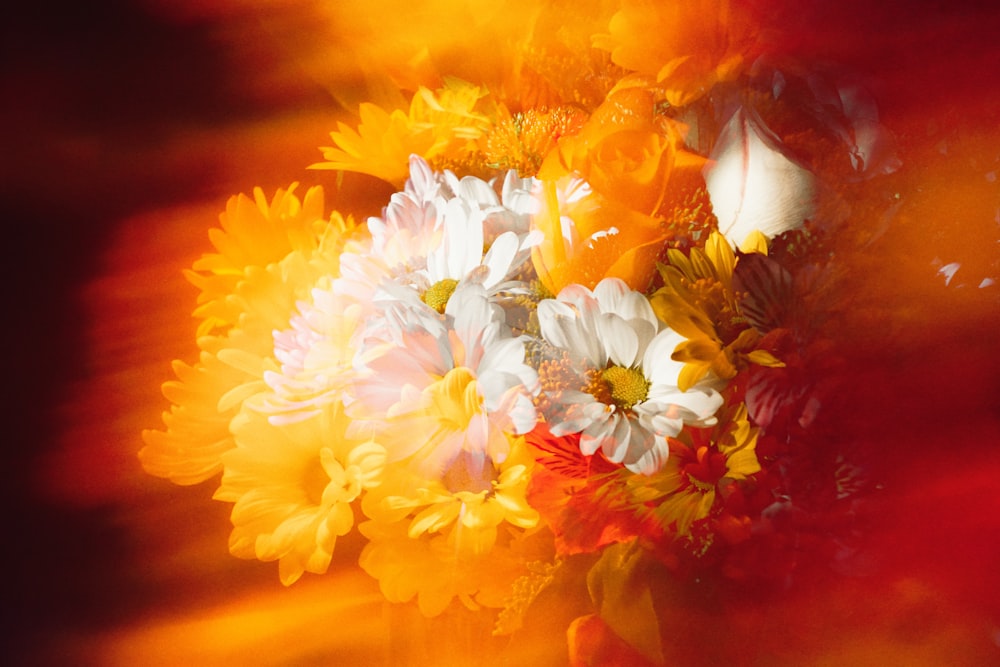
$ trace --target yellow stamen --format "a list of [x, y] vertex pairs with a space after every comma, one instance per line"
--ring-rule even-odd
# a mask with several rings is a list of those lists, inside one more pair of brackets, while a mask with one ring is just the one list
[[646, 399], [651, 384], [638, 369], [617, 366], [612, 366], [601, 372], [600, 377], [607, 384], [612, 402], [623, 410], [629, 410], [636, 404]]
[[444, 313], [448, 301], [458, 285], [458, 281], [450, 278], [446, 278], [434, 284], [422, 295], [421, 300], [439, 313]]

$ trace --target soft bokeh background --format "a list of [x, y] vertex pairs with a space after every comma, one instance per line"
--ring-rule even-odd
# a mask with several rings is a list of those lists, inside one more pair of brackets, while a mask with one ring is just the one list
[[[330, 573], [283, 589], [272, 564], [239, 561], [227, 555], [228, 505], [211, 501], [211, 484], [183, 489], [143, 474], [136, 458], [142, 428], [155, 427], [166, 404], [158, 392], [173, 358], [193, 359], [193, 294], [179, 272], [208, 247], [207, 232], [229, 195], [259, 186], [269, 193], [294, 181], [325, 185], [330, 205], [359, 215], [375, 213], [390, 189], [373, 181], [306, 170], [331, 130], [363, 98], [385, 96], [371, 72], [424, 37], [453, 45], [444, 51], [469, 73], [477, 61], [462, 58], [489, 26], [516, 24], [517, 14], [499, 12], [497, 2], [376, 3], [364, 11], [318, 2], [111, 0], [67, 5], [44, 2], [19, 7], [0, 24], [0, 188], [4, 224], [3, 309], [5, 431], [2, 439], [3, 651], [4, 664], [172, 665], [177, 664], [398, 664], [404, 657], [420, 663], [429, 643], [468, 641], [476, 629], [442, 640], [454, 628], [438, 624], [429, 640], [408, 613], [382, 604], [376, 585], [353, 568], [359, 545], [342, 543]], [[684, 664], [1000, 665], [1000, 351], [996, 346], [1000, 312], [1000, 280], [1000, 11], [987, 2], [871, 3], [853, 0], [807, 4], [754, 0], [764, 39], [783, 52], [843, 64], [871, 85], [886, 124], [900, 140], [902, 209], [882, 240], [856, 261], [859, 304], [884, 311], [879, 328], [856, 331], [856, 408], [844, 425], [879, 456], [886, 471], [884, 491], [871, 515], [871, 568], [851, 575], [819, 576], [778, 601], [726, 610], [685, 609]], [[512, 664], [558, 664], [565, 652], [561, 637], [542, 636]], [[409, 41], [387, 39], [410, 26]], [[948, 283], [940, 268], [960, 264]]]

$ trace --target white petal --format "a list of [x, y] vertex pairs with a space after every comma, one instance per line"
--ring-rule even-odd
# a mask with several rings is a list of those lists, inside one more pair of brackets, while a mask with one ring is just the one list
[[628, 287], [622, 280], [615, 278], [605, 278], [598, 283], [595, 288], [593, 294], [601, 306], [602, 311], [607, 312], [617, 312], [619, 305], [630, 291]]
[[605, 312], [598, 321], [598, 334], [609, 359], [618, 366], [631, 367], [635, 366], [638, 360], [639, 345], [640, 341], [635, 331], [626, 322], [616, 315]]
[[627, 321], [636, 320], [643, 320], [656, 326], [658, 321], [648, 300], [642, 293], [629, 289], [623, 281], [615, 278], [606, 278], [595, 287], [594, 294], [599, 303], [602, 312], [612, 312], [617, 314]]
[[665, 439], [655, 435], [648, 447], [634, 460], [625, 462], [625, 468], [638, 474], [650, 475], [660, 470], [668, 459], [669, 453], [669, 447]]
[[661, 390], [664, 386], [672, 388], [677, 387], [679, 375], [684, 366], [683, 362], [674, 361], [671, 357], [677, 346], [686, 339], [671, 329], [666, 329], [654, 337], [646, 347], [642, 362], [642, 367], [646, 377], [653, 385], [650, 390]]
[[460, 180], [455, 194], [459, 197], [469, 202], [478, 203], [481, 207], [498, 206], [500, 202], [494, 189], [486, 182], [481, 179], [467, 175]]
[[718, 218], [720, 231], [734, 246], [738, 246], [753, 230], [759, 230], [770, 238], [787, 230], [797, 228], [814, 213], [814, 176], [779, 150], [780, 143], [759, 119], [744, 108], [740, 108], [733, 115], [721, 132], [705, 173], [706, 185], [713, 209]]
[[484, 283], [488, 288], [503, 281], [512, 273], [512, 269], [516, 269], [515, 260], [519, 251], [519, 244], [517, 235], [512, 232], [503, 233], [494, 241], [486, 255], [481, 262], [489, 268], [489, 274]]
[[[582, 314], [570, 305], [561, 301], [546, 299], [539, 303], [537, 313], [543, 338], [553, 346], [572, 352], [583, 357], [594, 367], [603, 367], [606, 363], [607, 357], [596, 334], [596, 324], [588, 331]], [[593, 323], [595, 313], [591, 310], [588, 316]]]

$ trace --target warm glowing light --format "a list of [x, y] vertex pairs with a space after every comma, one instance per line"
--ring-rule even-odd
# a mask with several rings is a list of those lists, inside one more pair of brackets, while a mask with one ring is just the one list
[[[87, 352], [69, 384], [53, 388], [58, 445], [29, 457], [31, 492], [21, 523], [43, 532], [23, 540], [33, 605], [23, 624], [26, 662], [116, 665], [341, 664], [405, 665], [577, 664], [991, 664], [1000, 653], [997, 391], [1000, 358], [988, 333], [1000, 326], [1000, 251], [996, 95], [989, 85], [997, 11], [981, 22], [970, 9], [924, 19], [891, 9], [810, 11], [792, 3], [703, 0], [681, 7], [629, 0], [361, 3], [143, 0], [137, 14], [218, 46], [220, 76], [192, 67], [230, 105], [201, 111], [168, 107], [152, 120], [65, 123], [43, 147], [113, 156], [119, 218], [89, 276], [63, 304], [32, 300], [32, 309], [64, 307]], [[625, 418], [669, 391], [698, 393], [697, 415], [659, 406], [637, 427]], [[811, 65], [835, 55], [878, 84], [872, 97]], [[606, 313], [559, 295], [592, 291], [610, 277], [625, 284]], [[109, 609], [88, 619], [63, 602], [67, 582], [90, 594]], [[45, 192], [74, 206], [89, 177], [74, 185], [46, 175]], [[137, 66], [176, 94], [158, 59], [136, 52]], [[101, 89], [101, 108], [134, 103], [116, 84]], [[60, 74], [52, 86], [61, 105], [84, 88]], [[590, 422], [610, 425], [607, 451], [584, 436]], [[635, 435], [635, 447], [657, 445], [649, 466], [619, 446]], [[24, 283], [34, 282], [53, 268], [33, 260]], [[580, 359], [598, 347], [605, 357], [591, 369]], [[180, 273], [207, 252], [192, 283]], [[47, 355], [44, 339], [17, 354]], [[28, 95], [26, 104], [51, 107], [53, 99]]]

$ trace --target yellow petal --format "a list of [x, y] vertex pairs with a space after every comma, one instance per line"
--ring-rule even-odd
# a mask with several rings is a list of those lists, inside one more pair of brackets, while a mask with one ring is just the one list
[[751, 362], [758, 365], [769, 367], [784, 367], [785, 363], [775, 357], [769, 352], [762, 349], [752, 351], [745, 357]]

